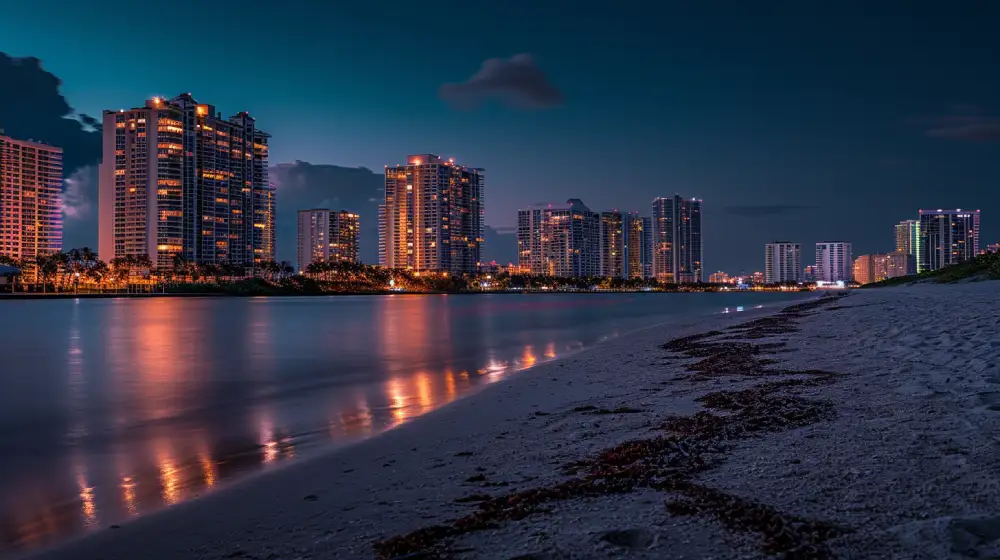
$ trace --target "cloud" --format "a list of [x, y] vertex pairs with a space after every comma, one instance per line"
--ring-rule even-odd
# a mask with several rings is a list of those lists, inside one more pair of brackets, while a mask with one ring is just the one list
[[333, 210], [348, 210], [359, 214], [360, 230], [360, 257], [363, 262], [377, 264], [378, 236], [377, 209], [384, 192], [384, 175], [363, 167], [353, 168], [298, 161], [274, 165], [269, 169], [270, 178], [276, 187], [277, 260], [286, 260], [294, 264], [297, 254], [297, 210], [316, 208], [327, 208]]
[[17, 87], [0, 87], [0, 128], [4, 129], [7, 136], [20, 139], [31, 139], [62, 148], [63, 152], [64, 175], [69, 176], [82, 167], [98, 164], [101, 157], [101, 143], [100, 122], [89, 116], [76, 113], [60, 92], [61, 80], [42, 68], [40, 59], [34, 58], [14, 58], [0, 51], [0, 84], [11, 84]]
[[92, 205], [97, 197], [98, 175], [98, 166], [92, 165], [75, 170], [75, 172], [64, 180], [64, 189], [62, 201], [64, 218], [71, 220], [81, 220], [89, 218], [92, 212]]
[[494, 58], [485, 61], [479, 71], [463, 83], [449, 83], [441, 86], [439, 92], [440, 97], [454, 106], [466, 108], [475, 108], [488, 99], [495, 98], [511, 107], [526, 109], [541, 109], [562, 105], [565, 99], [563, 93], [551, 84], [542, 70], [538, 67], [530, 54], [522, 53], [507, 59]]
[[952, 105], [947, 115], [934, 117], [914, 119], [915, 123], [923, 126], [926, 136], [948, 140], [974, 142], [981, 142], [1000, 141], [1000, 117], [990, 115], [985, 107], [973, 104]]
[[783, 215], [794, 214], [815, 209], [817, 205], [744, 205], [742, 206], [728, 206], [724, 208], [725, 212], [731, 215], [738, 216], [753, 217]]

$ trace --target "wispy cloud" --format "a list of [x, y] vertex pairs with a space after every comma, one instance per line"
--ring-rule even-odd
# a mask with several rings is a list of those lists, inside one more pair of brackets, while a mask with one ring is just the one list
[[923, 127], [927, 136], [948, 140], [974, 142], [981, 142], [1000, 141], [1000, 116], [993, 115], [983, 106], [972, 104], [959, 104], [951, 106], [948, 112], [941, 116], [912, 119], [913, 122]]
[[479, 71], [464, 82], [443, 84], [439, 91], [441, 98], [458, 107], [465, 108], [476, 108], [488, 99], [497, 99], [511, 107], [525, 109], [538, 109], [554, 107], [563, 104], [565, 99], [563, 93], [550, 83], [546, 75], [536, 64], [534, 59], [530, 54], [522, 53], [507, 59], [494, 58], [485, 61]]

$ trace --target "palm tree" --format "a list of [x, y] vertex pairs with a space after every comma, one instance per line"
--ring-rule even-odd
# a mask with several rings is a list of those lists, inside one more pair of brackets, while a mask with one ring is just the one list
[[281, 261], [280, 266], [280, 272], [282, 279], [283, 279], [290, 275], [294, 273], [294, 268], [289, 262], [285, 261]]

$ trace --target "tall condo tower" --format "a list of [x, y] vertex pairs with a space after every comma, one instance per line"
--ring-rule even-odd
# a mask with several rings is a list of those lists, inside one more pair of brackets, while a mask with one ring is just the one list
[[672, 197], [660, 197], [653, 200], [652, 207], [653, 252], [653, 274], [658, 281], [668, 283], [690, 283], [703, 282], [702, 200], [693, 198], [688, 200], [676, 195]]
[[252, 270], [259, 262], [275, 259], [275, 192], [268, 179], [268, 134], [258, 129], [255, 120], [245, 111], [224, 120], [212, 105], [198, 104], [189, 93], [168, 100], [153, 98], [142, 107], [103, 113], [103, 157], [99, 173], [99, 254], [106, 259], [128, 256], [148, 255], [155, 267], [169, 268], [177, 257], [200, 264], [238, 264]]
[[0, 128], [0, 255], [18, 259], [33, 260], [39, 256], [61, 251], [63, 231], [61, 198], [62, 194], [62, 149], [31, 141], [18, 140], [3, 135]]
[[483, 201], [485, 174], [483, 169], [462, 166], [433, 154], [410, 155], [405, 165], [386, 167], [384, 203], [379, 210], [379, 242], [380, 264], [385, 267], [406, 269], [418, 272], [469, 274], [476, 272], [480, 259], [483, 236]]

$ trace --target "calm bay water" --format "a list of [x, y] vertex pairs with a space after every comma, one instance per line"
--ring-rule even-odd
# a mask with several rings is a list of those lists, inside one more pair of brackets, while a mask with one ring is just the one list
[[514, 372], [681, 315], [704, 314], [800, 299], [798, 294], [630, 294], [336, 297], [326, 298], [185, 298], [0, 301], [0, 555], [40, 546], [146, 514], [212, 490], [236, 478], [327, 447], [369, 437], [443, 405]]

